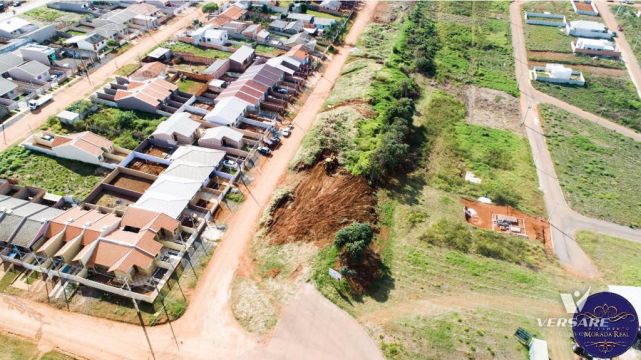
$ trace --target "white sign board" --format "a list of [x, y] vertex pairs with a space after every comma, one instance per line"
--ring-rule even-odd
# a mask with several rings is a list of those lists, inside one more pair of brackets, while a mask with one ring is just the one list
[[341, 273], [331, 268], [329, 268], [328, 271], [329, 276], [339, 281], [341, 281], [343, 276], [342, 275]]

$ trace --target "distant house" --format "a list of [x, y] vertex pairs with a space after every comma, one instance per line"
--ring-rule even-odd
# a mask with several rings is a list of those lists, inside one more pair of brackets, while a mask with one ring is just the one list
[[341, 1], [337, 0], [324, 0], [320, 3], [319, 8], [324, 9], [332, 11], [336, 11], [340, 10], [341, 6]]
[[19, 56], [12, 53], [4, 53], [0, 55], [0, 75], [6, 75], [12, 69], [24, 63], [24, 60]]
[[571, 2], [573, 9], [577, 14], [581, 15], [598, 16], [599, 12], [595, 5], [593, 1], [589, 0], [571, 0]]
[[117, 40], [121, 38], [126, 38], [128, 29], [125, 25], [113, 23], [106, 23], [95, 28], [94, 29], [94, 33], [100, 35], [108, 40], [112, 39]]
[[316, 41], [308, 34], [304, 32], [296, 34], [285, 40], [284, 44], [287, 46], [292, 47], [299, 44], [305, 46], [308, 50], [312, 51], [315, 49]]
[[23, 81], [28, 82], [45, 82], [49, 80], [49, 67], [37, 61], [33, 60], [9, 70], [9, 75], [14, 79]]
[[190, 114], [187, 112], [180, 112], [174, 114], [164, 121], [159, 124], [157, 128], [152, 134], [150, 138], [153, 143], [159, 143], [163, 146], [173, 146], [191, 144], [195, 141], [197, 131], [200, 126], [200, 124], [190, 118]]
[[228, 36], [227, 31], [218, 29], [214, 29], [209, 26], [204, 26], [189, 33], [191, 40], [194, 45], [213, 45], [222, 46], [228, 42]]
[[546, 64], [546, 67], [534, 67], [531, 71], [531, 78], [537, 81], [581, 86], [585, 85], [585, 79], [582, 73], [560, 64]]
[[159, 47], [147, 54], [147, 58], [149, 58], [158, 61], [170, 60], [172, 54], [170, 49], [165, 48], [161, 47]]
[[234, 52], [229, 58], [230, 62], [231, 62], [230, 67], [232, 71], [238, 72], [242, 72], [251, 65], [255, 58], [255, 51], [251, 46], [243, 45]]
[[262, 31], [262, 28], [260, 24], [252, 24], [246, 27], [242, 32], [242, 35], [251, 39], [256, 39], [258, 34]]
[[212, 23], [213, 27], [219, 28], [230, 22], [244, 19], [247, 12], [247, 10], [237, 6], [231, 5], [226, 9], [216, 16]]
[[308, 52], [301, 43], [291, 48], [286, 54], [288, 56], [294, 59], [303, 65], [305, 65], [309, 64], [310, 60], [310, 58]]
[[614, 32], [608, 30], [608, 28], [603, 24], [598, 22], [581, 20], [571, 21], [566, 24], [566, 34], [577, 37], [594, 38], [611, 39], [615, 36]]
[[257, 33], [256, 40], [264, 42], [269, 41], [271, 37], [271, 34], [266, 30], [261, 30], [261, 31]]
[[0, 21], [0, 37], [11, 38], [16, 38], [20, 36], [34, 31], [38, 29], [38, 27], [30, 22], [18, 17], [13, 17]]
[[285, 29], [288, 23], [288, 22], [281, 20], [274, 20], [269, 24], [268, 28], [269, 30], [277, 32], [284, 32]]
[[218, 149], [226, 147], [232, 147], [230, 148], [240, 149], [244, 146], [243, 133], [230, 127], [224, 126], [219, 126], [207, 129], [199, 139], [198, 144], [199, 146]]
[[56, 54], [55, 49], [47, 46], [36, 44], [27, 44], [19, 49], [21, 55], [23, 59], [28, 61], [31, 60], [37, 61], [42, 64], [47, 65], [47, 66], [53, 64], [56, 59]]
[[310, 24], [314, 22], [314, 16], [312, 15], [300, 13], [295, 13], [291, 12], [287, 14], [287, 19], [291, 21], [295, 21], [299, 20], [305, 23], [306, 23]]
[[291, 34], [295, 34], [300, 32], [303, 31], [304, 27], [304, 23], [302, 21], [298, 20], [296, 21], [292, 21], [288, 22], [283, 31], [284, 33]]
[[233, 34], [240, 35], [248, 26], [248, 24], [243, 22], [233, 21], [222, 26], [221, 29], [227, 31], [228, 34]]
[[12, 100], [18, 97], [17, 86], [16, 84], [9, 80], [2, 77], [0, 77], [0, 97]]
[[161, 23], [161, 19], [165, 17], [165, 14], [157, 7], [151, 4], [147, 3], [139, 3], [128, 6], [126, 10], [136, 15], [132, 19], [133, 24], [140, 26], [144, 29], [149, 29], [158, 27]]
[[119, 108], [143, 111], [151, 113], [157, 113], [168, 100], [171, 96], [179, 88], [175, 85], [158, 77], [154, 79], [145, 81], [136, 81], [130, 80], [118, 85], [113, 96], [113, 100]]
[[591, 56], [600, 56], [613, 58], [618, 59], [621, 54], [617, 48], [615, 42], [604, 39], [597, 39], [579, 38], [571, 42], [572, 51], [576, 54], [581, 54]]
[[318, 30], [323, 30], [332, 26], [336, 24], [337, 23], [335, 19], [329, 18], [316, 17], [314, 21], [314, 24]]
[[95, 165], [112, 168], [116, 167], [117, 163], [123, 160], [129, 151], [116, 146], [109, 140], [93, 133], [87, 131], [79, 133], [66, 135], [57, 135], [47, 132], [37, 133], [33, 135], [23, 143], [23, 146], [31, 150], [45, 153], [52, 156], [78, 161]]
[[90, 1], [57, 1], [55, 2], [47, 3], [47, 7], [58, 10], [71, 12], [82, 13], [87, 13], [91, 12], [90, 7]]
[[83, 37], [79, 39], [76, 43], [79, 49], [97, 52], [99, 52], [107, 46], [107, 40], [104, 36], [94, 33]]

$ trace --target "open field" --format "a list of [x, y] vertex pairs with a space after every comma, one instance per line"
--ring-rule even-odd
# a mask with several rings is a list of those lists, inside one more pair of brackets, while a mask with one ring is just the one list
[[543, 105], [540, 110], [548, 144], [555, 163], [556, 171], [568, 202], [576, 210], [587, 215], [626, 225], [641, 226], [641, 218], [638, 213], [641, 196], [638, 190], [638, 185], [641, 181], [641, 176], [637, 170], [641, 163], [641, 145], [629, 138], [549, 105]]
[[[616, 69], [621, 70], [622, 76], [626, 76], [625, 68], [625, 64], [621, 61], [603, 58], [584, 56], [578, 56], [571, 53], [566, 53], [547, 51], [528, 51], [528, 57], [531, 66], [533, 62], [547, 63], [549, 62], [565, 64], [576, 66], [586, 65], [584, 66], [599, 67], [609, 69]], [[542, 67], [544, 64], [540, 64]]]
[[45, 6], [26, 11], [23, 15], [25, 17], [34, 20], [38, 22], [47, 23], [62, 23], [73, 24], [87, 16], [85, 15], [71, 12], [61, 11], [56, 9], [52, 9]]
[[264, 56], [268, 56], [270, 57], [277, 56], [284, 52], [283, 50], [270, 46], [262, 45], [260, 44], [256, 46], [255, 50], [257, 55]]
[[641, 244], [596, 233], [583, 231], [576, 234], [576, 239], [583, 250], [589, 255], [603, 275], [603, 281], [610, 285], [641, 286], [641, 267], [639, 266], [638, 255], [641, 251]]
[[527, 49], [533, 51], [550, 51], [571, 54], [572, 52], [571, 44], [572, 37], [567, 36], [562, 32], [562, 28], [547, 26], [525, 24], [525, 36]]
[[2, 345], [2, 352], [0, 352], [0, 360], [74, 360], [75, 358], [56, 351], [50, 351], [44, 354], [38, 350], [37, 345], [33, 342], [29, 340], [21, 338], [12, 334], [8, 334], [0, 333], [0, 342]]
[[188, 79], [181, 79], [176, 83], [181, 91], [193, 94], [200, 89], [203, 85], [204, 83]]
[[191, 44], [175, 41], [166, 41], [161, 44], [160, 47], [164, 47], [176, 52], [183, 52], [198, 56], [202, 56], [217, 59], [226, 59], [233, 53], [210, 48], [204, 48], [196, 46]]
[[122, 77], [127, 77], [140, 68], [140, 64], [138, 63], [133, 63], [131, 64], [126, 64], [119, 68], [115, 73], [115, 75], [124, 76]]
[[43, 128], [58, 134], [62, 134], [86, 131], [90, 131], [107, 138], [113, 141], [117, 145], [129, 149], [133, 149], [143, 140], [153, 133], [160, 122], [164, 120], [164, 117], [157, 115], [138, 111], [124, 110], [101, 105], [97, 111], [86, 117], [83, 121], [73, 125], [62, 124], [57, 118], [50, 118]]
[[622, 26], [624, 30], [626, 39], [633, 50], [638, 61], [641, 62], [641, 18], [636, 16], [639, 9], [631, 6], [623, 5], [615, 5], [612, 10], [616, 17], [618, 24]]
[[29, 151], [19, 146], [15, 146], [8, 149], [0, 154], [0, 177], [18, 180], [20, 185], [40, 187], [50, 192], [60, 195], [72, 195], [78, 199], [83, 199], [102, 178], [106, 172], [99, 167], [75, 161], [55, 158]]
[[436, 22], [437, 30], [440, 41], [440, 49], [436, 54], [435, 61], [437, 65], [436, 75], [438, 79], [452, 81], [463, 84], [468, 83], [499, 90], [504, 91], [514, 96], [519, 95], [514, 74], [511, 39], [509, 27], [507, 3], [499, 2], [472, 2], [433, 2], [426, 6], [427, 16], [433, 17]]
[[587, 83], [584, 87], [558, 85], [533, 81], [534, 87], [539, 90], [575, 106], [641, 132], [641, 101], [636, 94], [636, 90], [633, 83], [627, 78], [598, 76], [583, 72]]

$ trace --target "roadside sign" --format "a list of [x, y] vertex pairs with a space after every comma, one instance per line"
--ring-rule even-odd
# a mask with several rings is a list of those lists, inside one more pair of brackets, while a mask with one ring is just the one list
[[343, 276], [342, 275], [341, 273], [331, 268], [329, 268], [328, 271], [329, 276], [339, 281], [341, 281]]

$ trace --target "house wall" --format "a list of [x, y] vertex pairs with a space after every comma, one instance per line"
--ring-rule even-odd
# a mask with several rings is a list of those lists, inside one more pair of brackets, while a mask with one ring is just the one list
[[57, 35], [57, 30], [54, 23], [51, 25], [46, 26], [36, 29], [35, 29], [24, 36], [29, 38], [37, 43], [41, 44], [51, 39]]
[[51, 63], [49, 56], [49, 55], [38, 50], [26, 48], [21, 48], [20, 51], [22, 56], [24, 60], [32, 60], [37, 61], [45, 65], [49, 66]]
[[9, 70], [9, 74], [12, 78], [23, 81], [28, 82], [36, 81], [39, 82], [46, 82], [48, 78], [48, 71], [42, 72], [41, 74], [35, 75], [30, 74], [19, 68], [14, 68]]
[[609, 31], [610, 32], [596, 32], [584, 29], [578, 28], [572, 28], [568, 25], [566, 28], [566, 33], [573, 36], [580, 37], [592, 38], [607, 39], [611, 39], [614, 37], [614, 33]]
[[144, 102], [132, 97], [114, 101], [117, 103], [118, 107], [124, 109], [137, 110], [152, 113], [157, 113], [157, 107], [152, 106]]
[[79, 150], [74, 147], [70, 146], [63, 145], [58, 147], [53, 150], [55, 155], [55, 156], [63, 158], [75, 160], [87, 163], [101, 166], [102, 164], [99, 158], [92, 155]]

